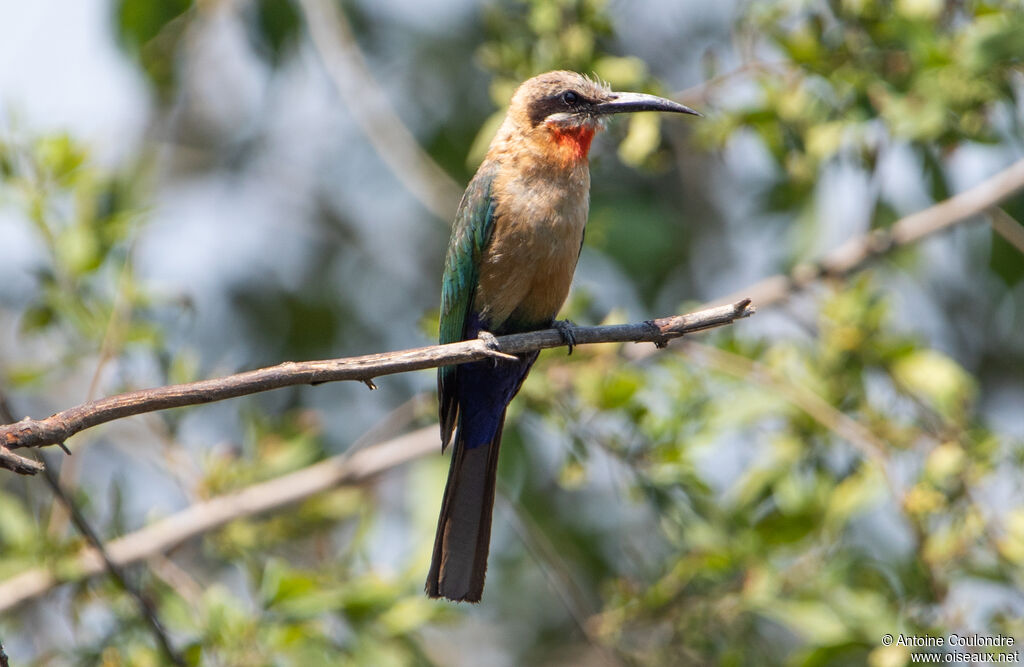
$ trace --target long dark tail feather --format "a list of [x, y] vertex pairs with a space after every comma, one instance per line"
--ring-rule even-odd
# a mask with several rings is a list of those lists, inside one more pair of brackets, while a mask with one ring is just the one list
[[521, 386], [538, 353], [532, 353], [523, 357], [519, 363], [483, 361], [460, 366], [457, 379], [458, 409], [458, 429], [456, 433], [448, 479], [438, 523], [431, 566], [426, 583], [426, 592], [431, 597], [444, 597], [452, 600], [478, 602], [482, 596], [488, 556], [500, 445], [507, 406]]
[[486, 571], [497, 476], [497, 466], [502, 428], [500, 424], [493, 440], [485, 446], [466, 447], [461, 433], [457, 434], [437, 529], [431, 566], [426, 583], [426, 592], [431, 598], [443, 597], [458, 601], [479, 602], [482, 596]]

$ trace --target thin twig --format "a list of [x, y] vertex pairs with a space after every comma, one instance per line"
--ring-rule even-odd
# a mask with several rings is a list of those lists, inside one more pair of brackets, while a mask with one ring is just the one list
[[[182, 543], [216, 529], [232, 521], [266, 513], [298, 502], [338, 486], [355, 485], [408, 462], [441, 451], [436, 423], [386, 442], [363, 449], [350, 456], [343, 454], [325, 460], [292, 473], [196, 504], [132, 533], [108, 542], [106, 547], [111, 563], [123, 567], [169, 551]], [[60, 567], [61, 572], [75, 573], [61, 580], [55, 572], [45, 568], [32, 568], [0, 583], [0, 612], [8, 610], [19, 604], [42, 595], [65, 581], [76, 581], [104, 572], [104, 563], [94, 549], [82, 549], [68, 568]]]
[[[132, 247], [130, 246], [121, 268], [111, 309], [100, 346], [97, 362], [88, 386], [85, 399], [93, 400], [96, 396], [103, 370], [114, 357], [115, 348], [120, 334], [121, 324], [126, 318], [131, 308], [131, 300], [125, 295], [131, 271], [131, 259]], [[82, 455], [66, 459], [60, 468], [58, 482], [63, 489], [71, 489], [75, 487], [80, 465], [84, 459]], [[63, 504], [55, 501], [51, 507], [46, 525], [48, 534], [59, 535], [64, 531], [70, 518]], [[77, 448], [81, 455], [81, 445]]]
[[180, 667], [184, 667], [186, 663], [183, 658], [174, 648], [160, 621], [155, 608], [152, 603], [134, 583], [130, 582], [118, 564], [114, 563], [103, 542], [78, 507], [64, 490], [52, 468], [48, 467], [42, 471], [56, 499], [62, 504], [79, 533], [83, 536], [98, 556], [103, 567], [128, 595], [134, 599], [144, 620], [167, 660]]
[[601, 656], [604, 663], [613, 667], [622, 663], [612, 648], [603, 644], [593, 631], [587, 622], [596, 612], [587, 608], [583, 594], [564, 560], [543, 531], [528, 515], [524, 509], [505, 498], [503, 503], [510, 520], [510, 524], [522, 542], [528, 553], [542, 571], [549, 584], [562, 603], [583, 637]]
[[[563, 332], [557, 328], [503, 336], [486, 341], [478, 339], [449, 344], [349, 358], [306, 362], [288, 362], [272, 367], [245, 372], [227, 377], [137, 391], [88, 402], [39, 420], [27, 419], [0, 427], [0, 445], [12, 448], [54, 445], [89, 427], [129, 416], [166, 409], [212, 402], [289, 386], [350, 380], [364, 382], [379, 376], [463, 363], [566, 345]], [[685, 334], [730, 324], [755, 312], [748, 298], [732, 304], [640, 323], [606, 326], [571, 327], [575, 345], [606, 342], [653, 342], [659, 346]]]
[[443, 220], [452, 219], [463, 190], [425, 151], [391, 107], [385, 95], [371, 74], [351, 28], [343, 14], [331, 0], [295, 0], [304, 18], [314, 47], [340, 98], [347, 106], [353, 117], [380, 157], [405, 187], [434, 215]]

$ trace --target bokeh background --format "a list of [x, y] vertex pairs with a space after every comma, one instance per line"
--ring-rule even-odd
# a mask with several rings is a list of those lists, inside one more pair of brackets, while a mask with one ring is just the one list
[[[592, 72], [617, 88], [669, 95], [704, 112], [702, 120], [644, 114], [617, 120], [592, 148], [592, 213], [567, 315], [579, 323], [623, 322], [673, 314], [747, 290], [768, 276], [793, 273], [752, 318], [656, 353], [632, 344], [546, 352], [509, 412], [485, 597], [477, 607], [427, 600], [422, 592], [447, 465], [437, 446], [433, 372], [381, 377], [376, 392], [354, 383], [305, 387], [139, 417], [96, 428], [42, 453], [82, 516], [118, 559], [131, 537], [139, 548], [119, 573], [148, 602], [170, 648], [162, 648], [136, 597], [82, 553], [87, 541], [42, 476], [0, 475], [0, 639], [13, 665], [297, 665], [908, 664], [912, 648], [882, 645], [882, 635], [1024, 634], [1024, 198], [1020, 195], [909, 245], [887, 248], [850, 271], [822, 271], [816, 262], [841, 245], [992, 178], [1024, 156], [1024, 11], [1018, 1], [848, 0], [737, 2], [586, 0], [39, 0], [0, 8], [0, 423], [123, 391], [221, 375], [289, 360], [337, 357], [429, 344], [435, 338], [441, 267], [452, 213], [518, 81], [553, 68]], [[353, 451], [378, 463], [379, 472], [314, 486], [304, 474], [354, 460]], [[256, 514], [235, 504], [220, 522], [196, 528], [215, 502], [248, 492], [266, 500]], [[162, 543], [140, 529], [191, 516], [191, 532]]]

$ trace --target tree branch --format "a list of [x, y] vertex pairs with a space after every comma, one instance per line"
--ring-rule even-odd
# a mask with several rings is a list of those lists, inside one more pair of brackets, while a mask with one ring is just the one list
[[339, 98], [348, 106], [353, 118], [384, 162], [398, 179], [432, 214], [446, 222], [453, 217], [463, 190], [427, 153], [396, 114], [370, 72], [347, 19], [333, 2], [325, 0], [297, 0], [314, 48], [337, 91]]
[[[139, 530], [107, 543], [106, 550], [111, 564], [122, 567], [165, 553], [188, 540], [216, 529], [232, 521], [264, 513], [298, 502], [338, 486], [356, 485], [383, 472], [432, 453], [441, 453], [436, 423], [394, 439], [355, 452], [338, 455], [302, 469], [189, 507]], [[68, 567], [58, 567], [60, 572], [74, 573], [61, 580], [51, 568], [33, 568], [0, 582], [0, 613], [42, 595], [65, 581], [76, 581], [102, 573], [106, 569], [102, 558], [93, 547], [86, 547], [81, 550]]]
[[0, 468], [6, 469], [22, 475], [34, 475], [45, 469], [45, 465], [39, 462], [16, 454], [6, 447], [0, 445]]
[[[762, 307], [784, 300], [792, 293], [802, 289], [824, 277], [841, 277], [861, 268], [864, 264], [897, 248], [912, 244], [920, 240], [985, 212], [1024, 188], [1024, 159], [1021, 159], [972, 188], [927, 208], [904, 217], [894, 223], [889, 230], [879, 229], [851, 239], [828, 253], [816, 263], [798, 265], [788, 274], [780, 274], [761, 280], [741, 292]], [[735, 301], [737, 297], [732, 294], [712, 303], [725, 303]]]
[[1017, 249], [1020, 253], [1024, 254], [1024, 226], [1000, 207], [993, 207], [989, 212], [990, 221], [993, 230], [1007, 242]]
[[[6, 469], [24, 475], [35, 475], [46, 467], [40, 462], [26, 458], [12, 452], [6, 447], [0, 445], [0, 468]], [[0, 420], [7, 422], [14, 422], [14, 417], [10, 410], [6, 395], [0, 390]]]
[[[477, 339], [448, 344], [348, 358], [305, 362], [291, 362], [226, 377], [131, 392], [88, 402], [38, 420], [28, 418], [0, 427], [0, 445], [13, 449], [61, 444], [69, 437], [87, 428], [121, 418], [153, 411], [212, 402], [289, 386], [349, 380], [365, 382], [372, 387], [374, 377], [492, 358], [507, 359], [509, 355], [566, 345], [561, 331], [556, 328], [539, 331], [498, 337], [491, 342]], [[661, 348], [670, 340], [689, 333], [726, 325], [756, 312], [748, 298], [732, 304], [640, 323], [608, 326], [571, 327], [575, 344], [611, 342], [653, 342]]]
[[130, 581], [119, 565], [113, 562], [102, 540], [59, 482], [58, 475], [49, 468], [44, 468], [44, 475], [53, 493], [68, 513], [73, 524], [98, 556], [102, 566], [127, 594], [135, 600], [143, 619], [148, 626], [166, 660], [179, 667], [185, 667], [186, 663], [181, 655], [177, 652], [165, 631], [153, 604], [140, 588]]

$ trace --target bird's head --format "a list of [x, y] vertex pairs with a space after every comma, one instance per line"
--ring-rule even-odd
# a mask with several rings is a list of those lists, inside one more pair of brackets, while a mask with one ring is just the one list
[[552, 151], [563, 161], [577, 161], [586, 159], [594, 133], [603, 128], [612, 114], [641, 111], [662, 111], [698, 115], [696, 111], [673, 101], [648, 94], [612, 91], [610, 87], [581, 74], [568, 71], [552, 71], [532, 78], [522, 83], [512, 97], [505, 130], [546, 151]]

